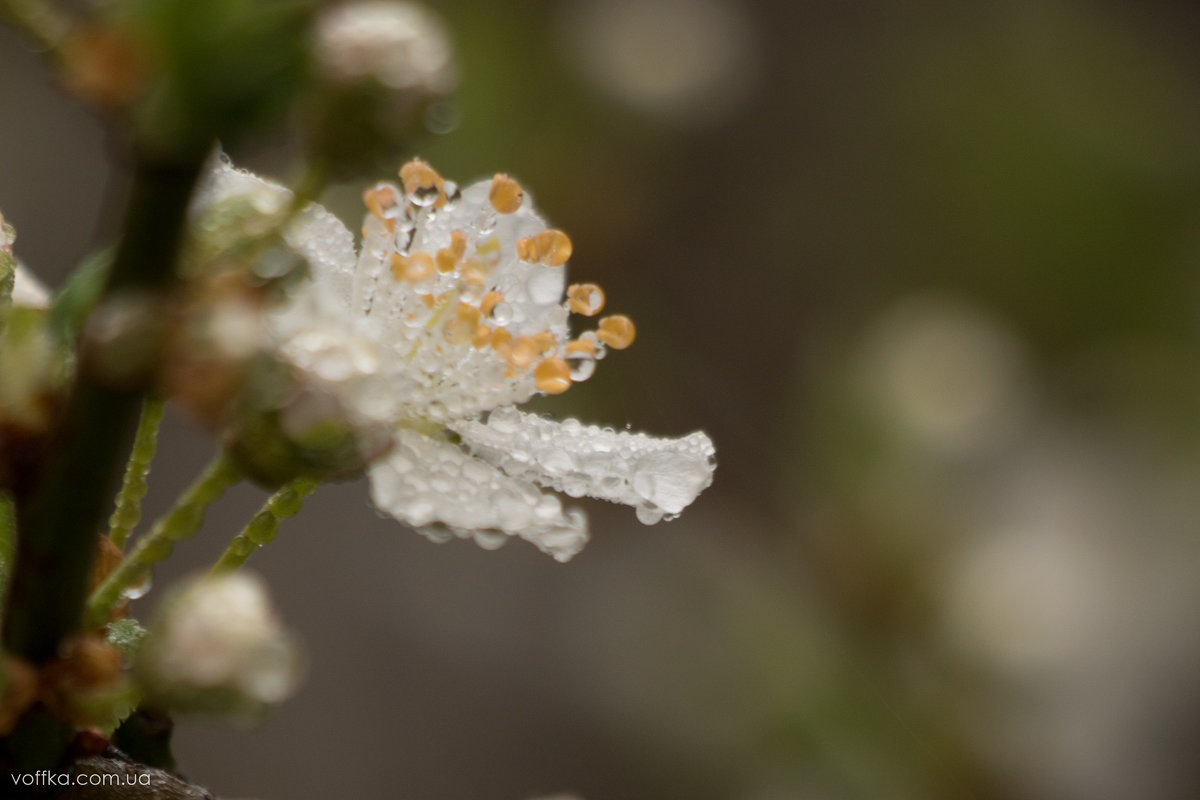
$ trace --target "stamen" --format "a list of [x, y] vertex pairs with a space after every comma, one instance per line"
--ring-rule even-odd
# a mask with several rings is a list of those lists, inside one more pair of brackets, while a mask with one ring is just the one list
[[569, 365], [563, 359], [555, 358], [547, 358], [538, 363], [534, 371], [535, 385], [538, 390], [547, 394], [560, 394], [570, 388], [571, 382]]
[[514, 179], [505, 174], [497, 173], [494, 177], [490, 186], [488, 198], [493, 209], [501, 214], [510, 214], [516, 212], [520, 207], [524, 198], [523, 190], [520, 184]]
[[400, 202], [396, 187], [389, 183], [381, 182], [364, 190], [362, 198], [365, 206], [372, 215], [381, 220], [390, 221], [395, 215], [395, 210]]
[[548, 266], [561, 266], [565, 264], [572, 253], [572, 245], [570, 239], [563, 231], [556, 229], [547, 229], [532, 236], [524, 237], [516, 242], [516, 249], [519, 258], [524, 261], [541, 263]]
[[590, 283], [574, 284], [568, 287], [567, 291], [568, 305], [570, 311], [585, 316], [593, 316], [601, 311], [605, 302], [605, 297], [603, 291], [598, 285]]
[[590, 339], [582, 339], [572, 340], [566, 344], [565, 351], [568, 356], [585, 356], [594, 358], [596, 354], [596, 346]]
[[496, 290], [493, 290], [488, 292], [481, 298], [479, 308], [482, 314], [486, 315], [490, 314], [495, 306], [504, 299], [502, 293]]
[[440, 205], [444, 203], [445, 197], [443, 190], [444, 181], [440, 174], [422, 159], [414, 158], [402, 166], [399, 171], [399, 176], [402, 181], [405, 193], [415, 205], [425, 207], [436, 203]]
[[558, 343], [557, 337], [552, 331], [546, 330], [535, 334], [533, 338], [536, 345], [539, 355], [546, 356], [551, 354], [557, 349]]
[[617, 314], [599, 320], [599, 327], [597, 331], [597, 337], [603, 342], [614, 349], [620, 350], [629, 347], [633, 342], [636, 336], [636, 329], [631, 319], [627, 315]]
[[393, 276], [398, 280], [407, 280], [413, 282], [420, 282], [430, 277], [434, 271], [434, 265], [432, 257], [424, 251], [418, 251], [409, 256], [399, 253], [393, 253], [391, 257], [391, 268]]
[[517, 368], [526, 368], [533, 364], [539, 355], [539, 344], [533, 336], [522, 336], [515, 339], [511, 351], [506, 355], [510, 366]]

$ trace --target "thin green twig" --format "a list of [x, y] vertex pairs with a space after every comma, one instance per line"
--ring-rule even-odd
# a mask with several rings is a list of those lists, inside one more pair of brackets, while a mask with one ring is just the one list
[[234, 537], [227, 548], [210, 570], [210, 574], [224, 573], [237, 569], [260, 547], [274, 539], [277, 534], [282, 520], [299, 512], [305, 497], [314, 492], [319, 482], [309, 478], [300, 478], [286, 485], [273, 494], [239, 534]]
[[116, 546], [123, 550], [130, 535], [141, 519], [141, 502], [147, 491], [146, 479], [156, 450], [157, 434], [163, 416], [164, 402], [162, 398], [148, 395], [143, 399], [141, 415], [122, 484], [110, 522], [109, 537]]
[[150, 566], [165, 559], [171, 554], [175, 542], [193, 536], [202, 524], [207, 507], [222, 495], [226, 489], [240, 479], [241, 473], [223, 449], [197, 479], [180, 497], [172, 509], [156, 523], [148, 534], [140, 538], [132, 551], [92, 594], [87, 602], [85, 622], [88, 628], [97, 628], [103, 625], [131, 587], [148, 576]]

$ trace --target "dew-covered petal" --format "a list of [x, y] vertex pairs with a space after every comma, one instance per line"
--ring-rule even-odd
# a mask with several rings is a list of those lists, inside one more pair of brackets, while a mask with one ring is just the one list
[[573, 509], [564, 511], [558, 497], [543, 493], [526, 480], [508, 476], [450, 443], [439, 441], [410, 430], [398, 431], [391, 453], [374, 464], [369, 471], [371, 497], [377, 509], [417, 529], [435, 541], [444, 541], [452, 535], [471, 539], [491, 550], [513, 535], [524, 539], [563, 563], [580, 551], [588, 538], [582, 513]]
[[[349, 308], [351, 285], [357, 261], [357, 255], [353, 235], [339, 219], [319, 204], [310, 203], [285, 227], [284, 238], [289, 246], [310, 265], [311, 288], [314, 295], [345, 310]], [[285, 213], [293, 198], [292, 191], [284, 186], [233, 166], [225, 156], [218, 155], [198, 188], [192, 204], [194, 212], [237, 197], [247, 198], [256, 210], [266, 216], [280, 215]]]
[[505, 407], [492, 411], [486, 422], [474, 420], [460, 421], [451, 426], [475, 455], [516, 478], [551, 487], [572, 496], [586, 495], [636, 507], [639, 519], [648, 524], [680, 514], [712, 481], [715, 465], [713, 444], [707, 435], [698, 431], [677, 439], [656, 438], [640, 433], [619, 432], [595, 426], [586, 426], [571, 418], [561, 423]]

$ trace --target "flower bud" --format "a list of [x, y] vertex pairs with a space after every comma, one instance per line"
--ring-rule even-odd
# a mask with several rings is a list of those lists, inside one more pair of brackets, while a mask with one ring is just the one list
[[254, 716], [292, 695], [300, 678], [300, 661], [296, 643], [281, 625], [262, 580], [246, 573], [230, 573], [191, 580], [165, 601], [136, 658], [135, 674], [146, 693], [148, 703], [183, 712], [197, 712]]
[[419, 125], [431, 103], [448, 95], [457, 83], [451, 45], [442, 24], [430, 11], [415, 3], [374, 0], [342, 4], [328, 9], [316, 21], [314, 49], [318, 86], [312, 109], [314, 149], [328, 161], [339, 166], [363, 166], [378, 158], [393, 156], [402, 139]]

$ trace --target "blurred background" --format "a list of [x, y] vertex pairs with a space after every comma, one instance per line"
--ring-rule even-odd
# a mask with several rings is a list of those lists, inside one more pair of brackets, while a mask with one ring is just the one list
[[[677, 521], [643, 529], [630, 510], [587, 501], [594, 541], [565, 567], [519, 542], [489, 553], [461, 540], [439, 547], [372, 512], [362, 482], [324, 487], [250, 564], [269, 578], [284, 616], [308, 644], [308, 679], [303, 692], [256, 729], [186, 719], [178, 723], [176, 753], [189, 776], [227, 797], [512, 800], [566, 793], [593, 800], [940, 800], [1183, 800], [1200, 792], [1200, 104], [1199, 11], [1181, 0], [1051, 0], [774, 2], [721, 0], [567, 0], [511, 3], [436, 2], [458, 50], [461, 91], [435, 110], [417, 152], [460, 181], [507, 170], [530, 188], [543, 212], [575, 240], [572, 276], [603, 284], [611, 307], [637, 320], [639, 343], [601, 363], [596, 378], [540, 409], [663, 435], [706, 429], [719, 450], [716, 483]], [[123, 192], [98, 123], [60, 96], [37, 54], [12, 32], [0, 29], [0, 209], [18, 228], [17, 254], [53, 283], [116, 227], [105, 202]], [[148, 513], [162, 509], [211, 456], [211, 439], [179, 413], [170, 417], [152, 477]], [[206, 529], [158, 573], [158, 585], [211, 562], [265, 496], [243, 486], [212, 510]], [[282, 134], [233, 153], [239, 164], [285, 176], [289, 139]], [[346, 185], [323, 198], [355, 227], [360, 186]]]

